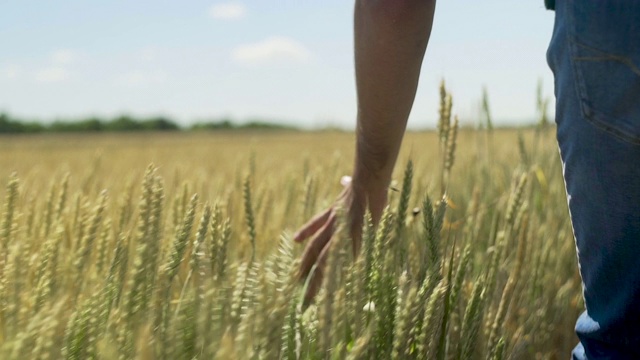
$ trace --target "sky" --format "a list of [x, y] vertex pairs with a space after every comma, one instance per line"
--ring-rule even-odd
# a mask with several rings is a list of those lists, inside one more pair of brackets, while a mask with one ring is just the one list
[[[353, 59], [353, 0], [210, 1], [119, 0], [107, 1], [66, 0], [46, 1], [4, 0], [0, 2], [0, 111], [17, 117], [50, 121], [56, 119], [127, 114], [135, 116], [169, 116], [183, 125], [227, 117], [239, 123], [261, 119], [310, 128], [333, 126], [349, 129], [355, 126], [356, 101]], [[432, 127], [436, 124], [439, 82], [444, 79], [453, 96], [454, 110], [463, 123], [474, 124], [478, 118], [483, 86], [487, 88], [493, 117], [498, 124], [534, 123], [536, 116], [536, 86], [542, 80], [544, 95], [553, 100], [553, 78], [544, 58], [553, 27], [554, 13], [545, 10], [542, 0], [519, 1], [507, 0], [440, 0], [437, 4], [433, 28], [409, 125], [413, 128]]]

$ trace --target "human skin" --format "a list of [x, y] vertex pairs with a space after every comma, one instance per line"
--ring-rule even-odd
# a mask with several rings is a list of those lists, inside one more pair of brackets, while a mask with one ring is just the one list
[[357, 96], [358, 101], [357, 116], [355, 162], [351, 181], [344, 189], [332, 206], [316, 215], [298, 230], [294, 236], [296, 243], [309, 239], [302, 255], [299, 271], [300, 279], [308, 279], [308, 286], [305, 295], [305, 303], [309, 303], [319, 290], [330, 243], [335, 229], [338, 211], [342, 209], [348, 223], [354, 254], [359, 254], [364, 216], [367, 208], [371, 214], [374, 225], [378, 224], [387, 201], [387, 191], [405, 131], [408, 117], [414, 101], [422, 63], [431, 32], [436, 0], [356, 0], [354, 14], [354, 47]]

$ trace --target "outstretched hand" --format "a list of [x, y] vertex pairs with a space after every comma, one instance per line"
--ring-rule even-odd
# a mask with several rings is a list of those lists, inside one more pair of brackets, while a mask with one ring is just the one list
[[368, 203], [375, 225], [379, 219], [386, 202], [386, 190], [376, 192], [375, 194], [359, 184], [349, 179], [349, 181], [343, 181], [344, 189], [331, 207], [317, 214], [297, 231], [294, 236], [294, 241], [301, 243], [310, 237], [302, 256], [298, 275], [301, 280], [308, 279], [308, 284], [304, 298], [305, 306], [311, 302], [319, 290], [322, 283], [323, 273], [329, 250], [332, 237], [334, 233], [339, 209], [345, 214], [350, 237], [351, 237], [354, 256], [358, 255], [361, 244], [363, 220]]

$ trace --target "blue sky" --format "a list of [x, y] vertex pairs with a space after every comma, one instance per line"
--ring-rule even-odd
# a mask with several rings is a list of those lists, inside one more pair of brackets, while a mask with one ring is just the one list
[[[309, 127], [332, 125], [353, 129], [356, 105], [352, 47], [353, 2], [348, 0], [218, 1], [9, 1], [0, 2], [0, 108], [16, 116], [50, 120], [61, 117], [110, 116], [126, 113], [138, 116], [164, 115], [173, 117], [182, 124], [226, 116], [241, 122], [256, 118], [269, 119]], [[433, 31], [423, 66], [417, 97], [409, 123], [414, 128], [434, 126], [437, 112], [438, 84], [443, 77], [454, 95], [454, 110], [465, 123], [476, 121], [483, 86], [487, 87], [496, 123], [530, 123], [535, 117], [535, 94], [538, 80], [542, 78], [545, 95], [553, 97], [552, 75], [546, 64], [545, 53], [553, 25], [553, 13], [545, 10], [542, 0], [521, 1], [505, 0], [440, 0], [437, 5]]]

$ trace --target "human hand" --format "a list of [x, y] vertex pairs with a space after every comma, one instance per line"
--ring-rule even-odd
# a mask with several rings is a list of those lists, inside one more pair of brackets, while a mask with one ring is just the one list
[[335, 230], [338, 212], [341, 208], [346, 218], [349, 234], [352, 240], [352, 247], [354, 256], [358, 255], [361, 243], [363, 219], [368, 204], [372, 215], [374, 226], [379, 221], [386, 202], [386, 186], [379, 190], [375, 190], [347, 177], [343, 177], [344, 189], [338, 197], [332, 206], [316, 215], [298, 230], [294, 236], [294, 241], [300, 243], [309, 238], [311, 239], [306, 246], [301, 259], [298, 275], [301, 280], [308, 278], [308, 285], [304, 297], [304, 304], [309, 305], [321, 287], [324, 268], [330, 247], [332, 237]]

